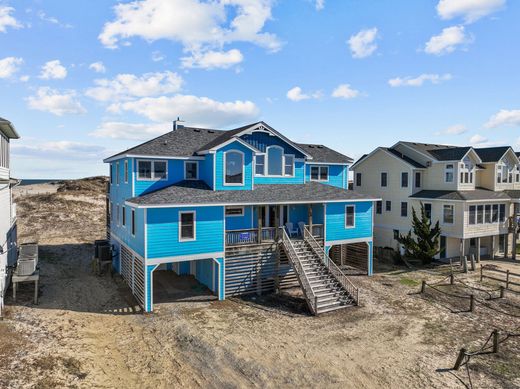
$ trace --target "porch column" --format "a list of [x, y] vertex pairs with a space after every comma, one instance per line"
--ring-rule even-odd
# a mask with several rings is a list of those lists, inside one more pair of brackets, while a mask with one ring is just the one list
[[280, 205], [276, 205], [275, 208], [275, 231], [274, 238], [275, 236], [275, 241], [278, 241], [279, 235], [279, 229], [280, 225], [279, 221], [280, 215]]
[[495, 236], [494, 234], [491, 238], [491, 250], [490, 257], [491, 259], [495, 259]]
[[263, 212], [263, 206], [258, 206], [257, 209], [257, 242], [260, 243], [262, 242], [262, 219], [261, 215]]
[[461, 238], [460, 241], [460, 259], [461, 263], [463, 262], [465, 253], [465, 239]]
[[481, 258], [480, 247], [481, 239], [482, 238], [478, 237], [476, 239], [476, 248], [477, 252], [476, 253], [476, 257], [477, 263], [480, 263]]
[[312, 204], [308, 204], [308, 219], [309, 231], [313, 237], [313, 209]]
[[368, 276], [372, 276], [373, 274], [373, 243], [374, 242], [371, 241], [367, 242], [368, 248], [368, 256], [367, 261], [368, 259], [367, 274]]
[[217, 295], [219, 300], [224, 300], [225, 298], [225, 261], [223, 257], [219, 257], [221, 258], [214, 258], [214, 262], [215, 261], [217, 265], [218, 283], [216, 290], [217, 290]]
[[505, 234], [504, 245], [504, 258], [508, 259], [509, 242], [509, 232]]
[[274, 279], [275, 289], [275, 293], [279, 293], [280, 290], [279, 285], [279, 274], [280, 252], [280, 248], [278, 244], [280, 237], [280, 227], [279, 223], [280, 213], [280, 205], [275, 205], [275, 232], [274, 236], [276, 245], [275, 256], [275, 270]]
[[519, 208], [520, 208], [518, 203], [516, 203], [512, 206], [514, 207], [513, 216], [513, 235], [512, 252], [512, 256], [513, 260], [517, 260], [517, 255], [518, 233], [518, 226]]

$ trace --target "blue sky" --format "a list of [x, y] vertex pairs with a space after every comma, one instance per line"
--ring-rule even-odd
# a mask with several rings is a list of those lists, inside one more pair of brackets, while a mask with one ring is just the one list
[[12, 143], [13, 175], [23, 178], [69, 178], [106, 174], [102, 158], [170, 130], [172, 120], [179, 115], [187, 124], [226, 129], [262, 119], [296, 141], [324, 144], [356, 158], [378, 146], [389, 146], [400, 140], [483, 146], [508, 144], [520, 150], [520, 53], [518, 49], [520, 2], [501, 0], [423, 0], [419, 1], [347, 0], [140, 0], [132, 2], [89, 1], [0, 1], [0, 83], [2, 87], [0, 116], [12, 121], [23, 138]]

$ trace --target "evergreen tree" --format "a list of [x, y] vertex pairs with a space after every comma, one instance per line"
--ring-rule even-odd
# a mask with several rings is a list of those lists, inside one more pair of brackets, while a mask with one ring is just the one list
[[404, 246], [406, 257], [413, 258], [421, 260], [423, 264], [428, 264], [432, 262], [434, 256], [440, 252], [439, 245], [439, 240], [441, 232], [438, 220], [432, 229], [432, 223], [426, 214], [424, 206], [421, 202], [421, 218], [419, 219], [414, 208], [412, 208], [412, 214], [413, 218], [412, 223], [412, 230], [409, 231], [407, 235], [401, 235], [401, 233], [397, 239], [397, 241]]

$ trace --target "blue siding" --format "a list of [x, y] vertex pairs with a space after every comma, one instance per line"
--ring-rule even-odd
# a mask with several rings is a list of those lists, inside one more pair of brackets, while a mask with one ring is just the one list
[[303, 161], [295, 161], [295, 171], [294, 177], [277, 177], [255, 176], [254, 180], [255, 184], [303, 184], [305, 179], [304, 174], [305, 169]]
[[226, 230], [230, 230], [245, 229], [253, 228], [252, 220], [253, 208], [252, 206], [244, 206], [244, 216], [226, 216], [226, 222], [225, 226]]
[[[184, 160], [167, 160], [168, 169], [167, 178], [166, 180], [139, 180], [136, 173], [134, 177], [135, 183], [135, 196], [139, 196], [143, 194], [147, 193], [163, 188], [172, 184], [184, 180]], [[134, 159], [133, 162], [135, 171], [137, 172], [137, 161], [140, 159]], [[153, 160], [165, 161], [158, 158]]]
[[153, 311], [153, 303], [152, 305], [153, 297], [153, 272], [156, 267], [156, 265], [147, 265], [146, 268], [146, 272], [145, 276], [146, 278], [145, 283], [146, 281], [146, 285], [145, 290], [146, 288], [145, 312], [149, 312]]
[[[362, 238], [372, 238], [372, 202], [359, 202], [347, 203], [328, 203], [326, 207], [326, 241], [340, 240]], [[345, 209], [346, 205], [355, 205], [355, 228], [345, 228]]]
[[[148, 233], [148, 258], [156, 258], [219, 252], [224, 251], [224, 232], [223, 207], [191, 207], [185, 208], [148, 209], [147, 221], [148, 225], [147, 229]], [[196, 211], [196, 240], [183, 242], [179, 242], [178, 238], [179, 234], [179, 224], [178, 223], [179, 211]]]
[[[327, 181], [320, 181], [320, 183], [326, 184], [337, 187], [341, 188], [348, 189], [348, 165], [324, 165], [329, 167], [329, 176]], [[311, 181], [310, 173], [311, 171], [311, 166], [325, 166], [323, 165], [313, 165], [311, 161], [305, 165], [305, 181], [307, 182]]]
[[253, 132], [252, 134], [248, 134], [241, 136], [241, 138], [262, 152], [265, 152], [268, 146], [276, 145], [281, 146], [284, 150], [284, 154], [293, 154], [297, 158], [304, 158], [304, 155], [292, 146], [283, 140], [276, 136], [272, 136], [264, 132]]
[[[203, 260], [197, 260], [195, 263], [196, 268], [195, 277], [198, 281], [206, 286], [215, 293], [215, 289], [213, 286], [213, 263], [214, 263], [213, 259], [205, 259]], [[215, 288], [217, 285], [215, 283]]]
[[214, 170], [213, 168], [214, 154], [207, 154], [204, 161], [199, 161], [199, 178], [205, 182], [209, 186], [213, 189], [214, 187]]
[[[216, 152], [216, 184], [215, 186], [216, 190], [252, 190], [252, 173], [253, 169], [252, 165], [253, 155], [252, 150], [238, 142], [233, 142], [223, 147]], [[224, 183], [225, 176], [224, 157], [224, 153], [230, 150], [235, 150], [242, 151], [244, 155], [245, 170], [244, 185], [240, 186], [225, 186]]]

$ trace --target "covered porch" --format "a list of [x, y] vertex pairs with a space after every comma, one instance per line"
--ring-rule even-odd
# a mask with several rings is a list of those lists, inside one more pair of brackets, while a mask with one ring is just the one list
[[[313, 236], [319, 240], [323, 240], [325, 236], [325, 205], [320, 203], [318, 204], [290, 204], [262, 205], [246, 207], [226, 207], [226, 226], [225, 237], [226, 247], [266, 243], [275, 242], [279, 236], [278, 232], [280, 227], [284, 227], [289, 235], [295, 238], [302, 237], [305, 228], [312, 232]], [[242, 213], [237, 216], [238, 208], [242, 208]]]

